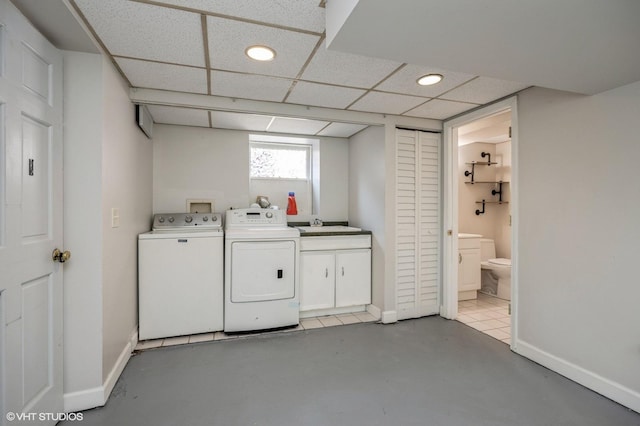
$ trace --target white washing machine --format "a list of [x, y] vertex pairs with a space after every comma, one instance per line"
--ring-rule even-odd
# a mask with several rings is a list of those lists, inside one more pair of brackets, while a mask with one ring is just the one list
[[286, 213], [280, 210], [252, 208], [226, 211], [225, 223], [225, 332], [234, 332], [275, 328], [295, 325], [299, 324], [299, 230], [287, 226]]
[[222, 217], [220, 213], [180, 213], [176, 214], [158, 214], [154, 216], [152, 231], [139, 235], [138, 252], [139, 289], [138, 294], [139, 318], [139, 339], [142, 340], [203, 333], [223, 330], [224, 283], [223, 264], [223, 236]]

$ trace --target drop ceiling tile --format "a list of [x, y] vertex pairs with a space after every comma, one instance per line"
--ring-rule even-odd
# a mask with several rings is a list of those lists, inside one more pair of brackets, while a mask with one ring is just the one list
[[530, 85], [515, 82], [484, 77], [479, 77], [443, 95], [442, 99], [481, 104], [487, 103], [528, 87]]
[[196, 66], [204, 66], [204, 48], [200, 16], [194, 13], [123, 0], [96, 1], [92, 0], [75, 0], [79, 7], [95, 31], [111, 54]]
[[204, 110], [174, 107], [151, 105], [148, 107], [155, 123], [202, 127], [209, 127], [208, 112]]
[[321, 33], [325, 30], [325, 9], [319, 6], [320, 0], [280, 0], [276, 1], [254, 0], [156, 0], [156, 2], [188, 8], [224, 15], [234, 16], [244, 19], [264, 22], [273, 25], [289, 27]]
[[212, 93], [213, 95], [237, 98], [280, 102], [286, 95], [291, 85], [292, 80], [272, 77], [217, 71], [211, 71], [211, 79]]
[[281, 117], [275, 117], [268, 130], [269, 132], [286, 133], [297, 134], [314, 135], [330, 123], [329, 122], [304, 119]]
[[[452, 72], [432, 67], [425, 67], [408, 64], [380, 85], [376, 87], [376, 90], [430, 97], [435, 97], [464, 83], [475, 77], [474, 75]], [[417, 84], [417, 80], [421, 77], [428, 74], [441, 74], [444, 78], [440, 83], [429, 86], [421, 86]]]
[[269, 124], [273, 117], [269, 116], [249, 114], [237, 113], [218, 111], [211, 111], [212, 127], [218, 128], [253, 131], [266, 131]]
[[299, 80], [287, 100], [288, 103], [344, 109], [359, 97], [365, 93], [365, 90], [340, 87], [300, 81]]
[[326, 49], [326, 42], [323, 42], [306, 69], [302, 76], [304, 80], [363, 88], [370, 88], [386, 77], [401, 65], [401, 63], [387, 60], [372, 58], [335, 51], [330, 51]]
[[448, 101], [439, 99], [434, 99], [411, 110], [404, 114], [405, 115], [415, 117], [443, 120], [478, 106], [477, 104], [474, 104], [459, 102]]
[[205, 69], [159, 63], [123, 58], [115, 58], [116, 62], [134, 87], [150, 88], [183, 92], [207, 94], [207, 78]]
[[347, 123], [333, 122], [317, 134], [320, 136], [341, 137], [346, 138], [350, 137], [356, 133], [368, 127], [367, 125], [355, 124]]
[[392, 114], [401, 114], [408, 110], [409, 110], [428, 100], [427, 98], [422, 98], [413, 96], [392, 94], [380, 92], [370, 92], [348, 109], [351, 110]]
[[[208, 16], [207, 18], [210, 60], [211, 68], [293, 78], [296, 77], [311, 54], [319, 39], [317, 35], [311, 35], [275, 28], [226, 19]], [[267, 45], [276, 51], [275, 60], [262, 62], [249, 59], [244, 53], [246, 49], [253, 45]]]

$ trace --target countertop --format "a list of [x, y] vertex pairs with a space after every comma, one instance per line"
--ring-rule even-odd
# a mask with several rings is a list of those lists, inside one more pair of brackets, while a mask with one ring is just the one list
[[[363, 229], [359, 231], [348, 231], [324, 232], [320, 231], [316, 232], [310, 231], [300, 232], [300, 237], [314, 237], [331, 236], [354, 235], [371, 235], [373, 232]], [[323, 222], [323, 226], [349, 226], [348, 222], [344, 221], [340, 222]], [[291, 227], [305, 226], [309, 226], [309, 222], [290, 222], [287, 224]]]
[[458, 236], [458, 238], [482, 238], [483, 236], [479, 234], [460, 233], [459, 233]]

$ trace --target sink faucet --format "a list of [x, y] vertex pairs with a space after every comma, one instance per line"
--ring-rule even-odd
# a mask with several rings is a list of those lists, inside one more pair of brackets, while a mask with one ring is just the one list
[[311, 225], [314, 226], [322, 226], [323, 224], [322, 220], [318, 219], [320, 218], [315, 218], [312, 223]]

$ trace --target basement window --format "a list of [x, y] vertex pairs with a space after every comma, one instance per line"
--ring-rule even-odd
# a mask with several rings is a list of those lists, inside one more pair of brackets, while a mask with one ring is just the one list
[[251, 201], [254, 202], [258, 196], [266, 196], [272, 204], [283, 210], [287, 209], [287, 200], [289, 191], [295, 193], [298, 210], [298, 215], [308, 215], [312, 213], [312, 196], [313, 190], [312, 167], [312, 158], [313, 148], [311, 143], [304, 143], [308, 139], [288, 138], [277, 138], [254, 135], [250, 135], [250, 193]]

